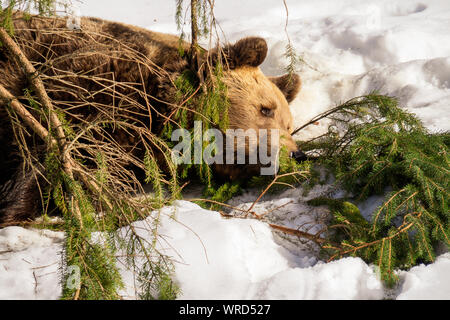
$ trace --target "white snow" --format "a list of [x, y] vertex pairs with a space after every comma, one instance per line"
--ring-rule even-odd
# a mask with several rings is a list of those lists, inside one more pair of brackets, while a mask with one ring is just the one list
[[[381, 299], [392, 294], [385, 290], [374, 269], [359, 258], [346, 258], [328, 263], [318, 262], [315, 256], [295, 255], [277, 242], [269, 226], [263, 222], [251, 219], [224, 219], [216, 212], [205, 210], [190, 202], [177, 200], [173, 206], [153, 212], [152, 217], [159, 215], [161, 223], [158, 231], [161, 236], [156, 248], [175, 262], [175, 279], [181, 290], [178, 299]], [[16, 226], [0, 230], [0, 299], [57, 299], [61, 293], [59, 265], [63, 234], [49, 231], [26, 230]], [[400, 272], [400, 277], [404, 280], [397, 294], [399, 299], [450, 299], [450, 253], [440, 256], [434, 264], [412, 268], [409, 272]], [[138, 290], [134, 285], [134, 274], [123, 265], [122, 253], [118, 252], [119, 266], [126, 288], [119, 293], [125, 299], [134, 299]], [[150, 242], [150, 219], [132, 223], [142, 238]], [[122, 228], [121, 235], [127, 234], [127, 228]]]
[[300, 259], [275, 242], [271, 231], [267, 224], [255, 220], [223, 219], [218, 213], [204, 210], [188, 202], [180, 201], [175, 204], [177, 221], [163, 219], [163, 227], [160, 232], [178, 253], [177, 255], [171, 248], [164, 252], [176, 258], [179, 254], [181, 260], [176, 265], [176, 277], [182, 292], [179, 298], [198, 299], [267, 299], [362, 299], [383, 297], [383, 290], [373, 271], [359, 259], [350, 258], [328, 264], [320, 264], [310, 268], [310, 259]]
[[285, 299], [309, 300], [326, 299], [380, 299], [384, 297], [383, 287], [373, 270], [359, 258], [345, 258], [338, 261], [327, 263], [321, 263], [309, 268], [292, 268], [276, 274], [263, 282], [254, 285], [252, 295], [252, 299]]
[[[278, 272], [288, 269], [291, 261], [296, 259], [288, 251], [274, 242], [271, 231], [267, 225], [255, 220], [225, 220], [216, 212], [207, 211], [192, 203], [184, 201], [177, 201], [173, 207], [163, 209], [161, 213], [161, 226], [158, 232], [165, 241], [160, 241], [158, 248], [161, 252], [172, 257], [176, 262], [176, 279], [180, 286], [182, 293], [179, 298], [200, 299], [241, 299], [246, 298], [250, 286], [263, 280]], [[133, 224], [137, 230], [145, 230], [145, 222]], [[143, 238], [148, 238], [148, 233], [143, 233]]]
[[445, 299], [450, 299], [450, 253], [446, 253], [437, 258], [435, 262], [427, 266], [422, 265], [411, 268], [408, 272], [401, 272], [399, 275], [405, 279], [402, 286], [401, 292], [397, 297], [397, 299], [402, 300], [410, 299], [411, 300], [422, 300]]
[[54, 232], [47, 230], [29, 230], [19, 227], [9, 227], [0, 230], [0, 300], [9, 299], [58, 299], [61, 291], [60, 286], [60, 274], [58, 270], [61, 264], [61, 258], [60, 254], [64, 237], [62, 232]]
[[[298, 72], [303, 82], [303, 89], [291, 107], [297, 126], [342, 101], [376, 90], [399, 98], [401, 105], [418, 115], [432, 131], [450, 130], [450, 2], [443, 0], [416, 1], [412, 0], [321, 0], [309, 1], [287, 0], [289, 11], [288, 33], [293, 45], [305, 62], [298, 65]], [[443, 253], [433, 264], [417, 266], [408, 271], [399, 271], [400, 285], [394, 292], [384, 289], [374, 269], [358, 258], [347, 258], [327, 263], [320, 262], [315, 244], [274, 233], [266, 222], [250, 219], [224, 219], [219, 213], [205, 210], [190, 202], [178, 201], [172, 206], [161, 209], [160, 241], [157, 248], [175, 260], [175, 279], [181, 289], [180, 299], [379, 299], [386, 298], [409, 299], [450, 299], [450, 253]], [[56, 299], [61, 295], [60, 274], [63, 233], [9, 227], [0, 230], [0, 299]], [[286, 14], [282, 1], [278, 0], [216, 1], [216, 17], [228, 41], [232, 42], [246, 36], [263, 36], [271, 49], [261, 69], [268, 75], [282, 74], [287, 62], [283, 55], [288, 41], [284, 30]], [[133, 0], [133, 6], [118, 0], [84, 0], [74, 12], [141, 26], [155, 31], [177, 33], [174, 17], [176, 1], [158, 0]], [[252, 210], [259, 214], [269, 212], [266, 221], [314, 233], [327, 220], [323, 208], [309, 208], [301, 189], [284, 191], [281, 195], [264, 197]], [[119, 264], [127, 287], [121, 293], [125, 299], [137, 298], [132, 273]], [[242, 209], [249, 208], [256, 195], [250, 192], [234, 199], [229, 203]], [[373, 197], [359, 207], [366, 218], [379, 203], [380, 197]], [[300, 132], [298, 138], [303, 139], [315, 135], [326, 128], [326, 122]], [[329, 186], [318, 186], [309, 197], [324, 193], [335, 196], [338, 191]], [[149, 237], [148, 221], [134, 223], [143, 237]]]

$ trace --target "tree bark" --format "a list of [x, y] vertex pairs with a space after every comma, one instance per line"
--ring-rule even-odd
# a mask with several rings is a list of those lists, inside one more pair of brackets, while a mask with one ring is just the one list
[[198, 0], [191, 0], [191, 56], [192, 62], [194, 67], [198, 69], [198, 31], [198, 12], [197, 10]]

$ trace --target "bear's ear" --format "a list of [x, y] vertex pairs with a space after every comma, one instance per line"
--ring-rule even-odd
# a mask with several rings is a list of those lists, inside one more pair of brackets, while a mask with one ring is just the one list
[[[222, 62], [226, 68], [233, 69], [243, 66], [251, 66], [256, 67], [262, 64], [265, 59], [267, 55], [268, 49], [266, 41], [262, 38], [256, 37], [248, 37], [240, 40], [233, 45], [228, 45], [222, 48], [221, 49], [220, 56], [222, 56]], [[217, 61], [219, 54], [217, 47], [211, 53], [211, 57], [213, 62]]]
[[301, 88], [301, 81], [300, 77], [296, 74], [288, 74], [278, 77], [269, 77], [269, 80], [273, 82], [281, 91], [284, 95], [289, 103], [293, 101], [297, 95]]
[[256, 67], [262, 64], [265, 59], [267, 55], [268, 49], [266, 41], [262, 38], [256, 37], [248, 37], [240, 40], [232, 46], [232, 49], [230, 53], [230, 57], [234, 63], [235, 67], [242, 66], [251, 66]]

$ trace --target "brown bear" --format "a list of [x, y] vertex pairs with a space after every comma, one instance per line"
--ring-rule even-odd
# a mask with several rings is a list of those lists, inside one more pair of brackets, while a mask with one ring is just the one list
[[[88, 107], [71, 110], [69, 101], [76, 99], [108, 107], [112, 115], [119, 108], [129, 108], [129, 113], [136, 112], [133, 108], [133, 99], [141, 101], [141, 105], [151, 105], [147, 113], [138, 118], [156, 134], [160, 134], [167, 117], [178, 102], [175, 81], [184, 71], [192, 69], [188, 43], [180, 41], [177, 36], [153, 32], [142, 28], [94, 18], [82, 18], [80, 30], [68, 30], [66, 18], [25, 17], [19, 12], [13, 15], [15, 33], [14, 38], [27, 57], [32, 62], [47, 85], [52, 88], [48, 93], [53, 102], [60, 107], [67, 108], [73, 122], [90, 121], [92, 114]], [[281, 143], [297, 158], [304, 158], [290, 134], [293, 130], [292, 116], [288, 105], [296, 96], [300, 89], [300, 78], [296, 75], [276, 77], [266, 77], [259, 68], [266, 56], [268, 48], [264, 38], [247, 37], [234, 44], [222, 47], [220, 56], [215, 48], [209, 52], [202, 50], [204, 56], [220, 59], [224, 67], [222, 79], [227, 88], [229, 129], [280, 129]], [[0, 223], [7, 223], [32, 217], [33, 212], [39, 212], [40, 194], [35, 181], [41, 178], [27, 174], [27, 170], [22, 161], [6, 109], [6, 101], [0, 101], [3, 105], [0, 109]], [[29, 82], [19, 65], [11, 57], [4, 47], [0, 47], [0, 84], [25, 104], [24, 89], [29, 87]], [[101, 76], [123, 85], [116, 89], [120, 98], [102, 93], [94, 77]], [[239, 175], [235, 166], [221, 166], [220, 173], [232, 179]], [[138, 85], [144, 86], [140, 90], [152, 98], [144, 98], [129, 88]], [[132, 58], [122, 52], [125, 47], [134, 54]], [[153, 68], [144, 68], [142, 63], [136, 63], [137, 58]], [[65, 86], [77, 89], [74, 97], [74, 90], [65, 90]], [[120, 142], [120, 131], [115, 139]], [[38, 146], [35, 152], [44, 152]], [[205, 78], [212, 76], [205, 71]]]

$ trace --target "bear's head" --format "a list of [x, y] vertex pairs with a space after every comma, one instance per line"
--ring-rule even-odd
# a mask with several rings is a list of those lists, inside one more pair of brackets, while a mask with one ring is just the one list
[[[275, 77], [268, 77], [263, 74], [259, 67], [266, 57], [268, 49], [265, 39], [254, 37], [249, 37], [241, 40], [233, 45], [229, 45], [223, 48], [223, 80], [227, 87], [227, 96], [229, 101], [228, 116], [228, 129], [240, 129], [244, 131], [251, 129], [256, 132], [259, 148], [263, 140], [267, 142], [266, 150], [270, 152], [273, 141], [270, 137], [273, 129], [278, 130], [278, 147], [285, 146], [290, 154], [298, 160], [305, 160], [305, 156], [300, 150], [290, 134], [294, 131], [293, 124], [293, 118], [289, 106], [299, 92], [301, 85], [301, 80], [297, 74]], [[217, 170], [233, 179], [242, 174], [243, 166], [216, 166]], [[246, 136], [246, 154], [257, 152], [249, 146], [250, 137]], [[260, 166], [246, 166], [244, 171], [256, 173], [254, 169]], [[261, 129], [267, 130], [268, 137], [264, 140], [259, 134]], [[240, 149], [236, 140], [234, 148]], [[219, 55], [216, 51], [212, 55]]]

